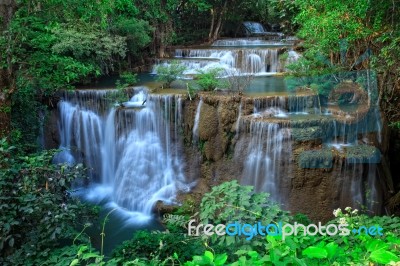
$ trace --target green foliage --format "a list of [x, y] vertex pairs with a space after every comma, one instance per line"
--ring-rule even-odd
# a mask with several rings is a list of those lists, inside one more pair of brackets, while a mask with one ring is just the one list
[[[286, 212], [282, 211], [277, 204], [270, 201], [268, 193], [254, 193], [252, 186], [241, 186], [235, 179], [234, 181], [226, 182], [218, 186], [212, 188], [211, 192], [205, 194], [200, 205], [199, 222], [203, 224], [228, 224], [237, 222], [244, 224], [257, 224], [260, 220], [267, 224], [276, 221], [288, 221], [289, 219]], [[245, 236], [218, 236], [214, 234], [210, 237], [209, 241], [216, 244], [216, 250], [224, 250], [233, 253], [235, 249], [258, 249], [263, 245], [262, 236], [256, 234], [249, 242]]]
[[31, 87], [22, 87], [17, 92], [12, 95], [12, 101], [11, 124], [13, 129], [10, 140], [12, 144], [18, 148], [18, 150], [29, 152], [35, 152], [38, 148], [37, 141], [41, 124], [45, 118], [46, 110], [40, 102], [35, 100], [36, 92]]
[[147, 22], [138, 18], [139, 11], [132, 1], [119, 0], [98, 2], [93, 0], [86, 1], [76, 0], [60, 1], [52, 0], [39, 3], [29, 0], [18, 1], [18, 6], [8, 29], [0, 34], [0, 51], [7, 51], [7, 56], [0, 56], [0, 66], [8, 71], [11, 80], [9, 88], [1, 88], [2, 92], [10, 93], [12, 98], [11, 115], [13, 129], [21, 131], [21, 144], [32, 150], [38, 134], [39, 114], [42, 110], [41, 103], [47, 103], [48, 98], [61, 89], [71, 89], [78, 83], [106, 74], [117, 71], [124, 64], [122, 60], [127, 54], [131, 62], [141, 57], [140, 51], [149, 45], [151, 39], [152, 29]]
[[37, 260], [36, 262], [44, 266], [61, 266], [68, 265], [72, 266], [77, 265], [94, 265], [98, 266], [107, 265], [118, 265], [119, 260], [116, 259], [105, 261], [104, 256], [101, 256], [98, 251], [94, 250], [89, 246], [81, 244], [82, 245], [76, 245], [66, 246], [62, 248], [56, 249], [49, 253], [49, 259], [45, 260]]
[[[382, 0], [372, 1], [357, 0], [353, 1], [339, 0], [335, 1], [323, 0], [295, 0], [299, 10], [294, 21], [300, 25], [299, 36], [304, 39], [304, 45], [307, 49], [305, 56], [310, 63], [310, 71], [328, 69], [332, 66], [338, 66], [341, 71], [349, 71], [374, 68], [380, 75], [379, 77], [381, 85], [380, 90], [381, 105], [390, 122], [398, 121], [400, 116], [398, 109], [400, 90], [399, 75], [400, 65], [397, 59], [400, 54], [399, 42], [400, 38], [399, 26], [400, 22], [400, 9], [395, 8], [395, 2]], [[322, 57], [325, 62], [325, 67], [319, 62]]]
[[122, 259], [123, 262], [127, 262], [137, 258], [148, 262], [156, 259], [162, 261], [163, 261], [169, 258], [171, 254], [177, 253], [182, 260], [187, 260], [191, 258], [193, 254], [204, 251], [204, 247], [201, 239], [193, 237], [189, 237], [185, 235], [186, 231], [176, 230], [170, 231], [158, 232], [140, 231], [136, 232], [131, 240], [126, 241], [121, 245], [116, 248], [113, 252], [113, 258]]
[[180, 77], [186, 69], [187, 68], [183, 65], [179, 64], [179, 62], [177, 61], [173, 61], [169, 64], [162, 64], [158, 66], [156, 70], [157, 74], [157, 80], [163, 82], [164, 86], [169, 87], [171, 86], [171, 83]]
[[210, 223], [216, 224], [234, 222], [236, 221], [244, 223], [253, 223], [261, 219], [267, 223], [277, 219], [288, 220], [286, 213], [279, 208], [277, 204], [270, 201], [268, 193], [254, 193], [251, 186], [240, 186], [237, 181], [233, 180], [212, 188], [211, 192], [205, 194], [200, 205], [200, 221], [205, 224]]
[[188, 96], [189, 100], [190, 100], [194, 99], [197, 95], [197, 93], [198, 89], [191, 83], [187, 82], [186, 85]]
[[[283, 241], [281, 236], [274, 236], [268, 235], [263, 243], [263, 249], [254, 250], [254, 244], [252, 240], [253, 250], [244, 249], [244, 245], [240, 246], [233, 256], [232, 251], [227, 259], [232, 261], [231, 265], [309, 265], [368, 265], [372, 263], [386, 264], [400, 262], [400, 218], [384, 216], [369, 217], [358, 213], [358, 210], [353, 210], [348, 207], [343, 212], [339, 209], [334, 211], [336, 218], [328, 223], [340, 224], [345, 223], [349, 224], [349, 229], [357, 228], [362, 225], [367, 227], [375, 225], [379, 225], [384, 228], [384, 235], [372, 237], [364, 234], [344, 236], [337, 235], [333, 236], [325, 235], [306, 236], [301, 232], [296, 236], [292, 236], [286, 237]], [[218, 256], [219, 253], [212, 253], [213, 257], [207, 251], [207, 255], [199, 256], [194, 256], [192, 261], [188, 262], [184, 265], [193, 265], [192, 262], [198, 262], [198, 265], [214, 265], [211, 259]], [[300, 219], [306, 219], [301, 215]], [[229, 250], [226, 245], [225, 250]]]
[[136, 84], [138, 81], [137, 75], [136, 73], [124, 72], [119, 76], [125, 81], [125, 84], [127, 84], [131, 86], [132, 85]]
[[75, 199], [71, 198], [68, 190], [72, 181], [77, 178], [82, 176], [84, 172], [81, 166], [70, 167], [63, 165], [56, 166], [51, 164], [53, 152], [47, 151], [40, 154], [25, 156], [19, 155], [15, 148], [2, 139], [0, 143], [0, 207], [2, 214], [0, 224], [0, 251], [2, 256], [0, 260], [1, 264], [24, 265], [29, 265], [33, 259], [46, 258], [53, 247], [62, 239], [72, 239], [76, 233], [74, 227], [93, 219], [88, 208]]
[[216, 266], [220, 266], [225, 265], [225, 261], [226, 262], [228, 257], [225, 253], [214, 256], [214, 254], [213, 253], [209, 251], [205, 251], [203, 256], [194, 256], [192, 261], [189, 261], [184, 264], [186, 266], [208, 265]]
[[115, 91], [105, 94], [104, 98], [108, 101], [111, 106], [120, 105], [124, 102], [128, 101], [131, 95], [129, 88], [130, 87], [134, 85], [138, 82], [137, 74], [136, 73], [126, 72], [122, 72], [124, 73], [120, 74], [120, 79], [117, 79], [116, 84], [115, 82], [116, 87], [116, 91]]
[[[373, 263], [384, 264], [395, 263], [399, 261], [400, 251], [400, 217], [369, 217], [347, 207], [344, 211], [339, 209], [334, 211], [336, 218], [327, 224], [349, 223], [349, 229], [357, 228], [362, 225], [368, 226], [379, 225], [385, 229], [383, 236], [372, 237], [364, 234], [343, 237], [339, 235], [333, 236], [325, 235], [305, 236], [301, 231], [295, 236], [287, 236], [284, 241], [280, 235], [274, 236], [268, 235], [263, 239], [253, 239], [246, 243], [238, 241], [229, 245], [203, 237], [188, 236], [186, 225], [192, 217], [188, 217], [187, 213], [193, 214], [193, 208], [189, 206], [189, 210], [180, 212], [186, 215], [165, 215], [164, 220], [167, 225], [167, 230], [163, 232], [137, 231], [131, 240], [126, 241], [114, 250], [111, 259], [105, 258], [102, 254], [85, 244], [65, 246], [61, 248], [46, 251], [42, 256], [36, 256], [34, 260], [24, 261], [25, 265], [176, 265], [230, 265], [234, 266], [245, 265], [359, 265], [367, 265]], [[200, 223], [227, 223], [231, 221], [238, 221], [244, 223], [254, 223], [257, 219], [265, 223], [272, 222], [276, 219], [284, 221], [309, 221], [304, 215], [298, 215], [294, 218], [289, 217], [274, 204], [269, 202], [267, 193], [253, 193], [252, 188], [238, 185], [236, 181], [231, 181], [216, 187], [204, 196], [200, 209]], [[3, 151], [13, 150], [3, 142]], [[2, 161], [2, 167], [8, 161]], [[75, 238], [79, 238], [84, 229]]]
[[216, 68], [212, 68], [214, 69], [209, 69], [205, 71], [200, 70], [195, 79], [198, 85], [199, 84], [201, 88], [201, 89], [207, 91], [211, 91], [218, 87], [222, 87], [228, 85], [224, 83], [226, 82], [221, 81], [218, 77], [224, 69]]
[[138, 81], [137, 75], [136, 73], [126, 72], [122, 72], [124, 73], [120, 74], [120, 78], [122, 79], [122, 82], [119, 78], [116, 82], [116, 86], [118, 90], [121, 90], [127, 88], [128, 86], [132, 86], [136, 84]]
[[[151, 41], [150, 35], [153, 29], [149, 24], [148, 21], [137, 19], [133, 17], [127, 16], [117, 16], [115, 22], [111, 25], [112, 31], [119, 35], [124, 36], [126, 39], [128, 52], [136, 57], [141, 57], [140, 53], [142, 52], [143, 48], [147, 47]], [[131, 8], [135, 8], [132, 1], [127, 1], [131, 7]]]
[[400, 129], [400, 121], [395, 121], [397, 122], [392, 122], [389, 126], [396, 129]]

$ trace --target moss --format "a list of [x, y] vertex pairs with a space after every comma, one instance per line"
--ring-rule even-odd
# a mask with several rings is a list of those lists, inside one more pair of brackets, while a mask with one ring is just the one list
[[348, 147], [346, 149], [346, 160], [350, 163], [379, 163], [381, 157], [380, 152], [376, 147], [367, 145], [358, 145], [354, 146]]
[[301, 153], [300, 154], [298, 159], [299, 167], [302, 168], [309, 168], [313, 169], [318, 168], [332, 168], [333, 154], [331, 150], [323, 149], [324, 150], [305, 151]]
[[321, 127], [315, 126], [317, 127], [298, 128], [292, 128], [292, 135], [295, 141], [306, 141], [311, 140], [318, 139], [322, 138], [323, 133]]

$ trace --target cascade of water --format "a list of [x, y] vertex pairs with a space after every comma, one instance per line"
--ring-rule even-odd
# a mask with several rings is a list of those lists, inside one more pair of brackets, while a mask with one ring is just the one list
[[194, 123], [193, 132], [193, 143], [196, 144], [198, 143], [199, 139], [199, 127], [200, 115], [201, 109], [203, 102], [202, 98], [201, 98], [196, 109], [195, 119]]
[[321, 109], [319, 105], [318, 95], [289, 95], [288, 100], [288, 108], [290, 113], [299, 114], [310, 114], [308, 113], [320, 114], [320, 109]]
[[145, 91], [141, 90], [133, 96], [132, 97], [128, 102], [124, 102], [123, 105], [125, 107], [145, 107], [145, 105], [147, 98], [147, 94]]
[[[277, 72], [279, 66], [278, 53], [278, 49], [267, 48], [259, 49], [250, 48], [252, 49], [185, 49], [187, 50], [177, 49], [175, 52], [175, 57], [186, 59], [179, 62], [186, 67], [184, 74], [189, 75], [198, 74], [199, 71], [205, 71], [214, 68], [220, 68], [228, 71], [237, 70], [242, 73], [264, 75]], [[164, 60], [163, 64], [168, 65], [170, 61]]]
[[[246, 73], [256, 74], [269, 73], [273, 73], [277, 72], [278, 64], [278, 53], [277, 49], [247, 49], [242, 51], [242, 61], [241, 59], [242, 64], [240, 67], [241, 70]], [[255, 63], [257, 67], [254, 66]]]
[[211, 45], [216, 47], [223, 46], [221, 47], [228, 46], [269, 46], [280, 45], [284, 45], [284, 43], [275, 41], [269, 41], [261, 39], [256, 39], [252, 38], [254, 39], [223, 39], [215, 41], [215, 42]]
[[103, 141], [102, 121], [98, 115], [92, 111], [83, 109], [79, 106], [62, 100], [59, 104], [60, 117], [59, 124], [59, 129], [61, 142], [60, 147], [64, 151], [60, 154], [56, 156], [56, 162], [64, 161], [72, 164], [75, 160], [80, 161], [85, 157], [85, 164], [89, 167], [91, 175], [93, 173], [92, 169], [101, 169], [101, 162], [98, 154], [101, 154], [101, 145]]
[[[58, 161], [82, 161], [93, 170], [94, 176], [99, 176], [99, 185], [89, 190], [88, 198], [95, 199], [107, 199], [117, 205], [120, 210], [125, 209], [142, 217], [150, 217], [152, 208], [157, 201], [173, 202], [177, 189], [187, 189], [183, 172], [183, 164], [180, 159], [182, 153], [180, 149], [180, 139], [178, 133], [181, 116], [181, 100], [179, 96], [165, 95], [148, 95], [143, 91], [137, 91], [130, 101], [126, 102], [126, 106], [142, 108], [109, 109], [107, 115], [101, 115], [87, 109], [92, 107], [98, 109], [97, 105], [88, 105], [88, 103], [96, 102], [97, 95], [92, 93], [93, 98], [88, 97], [87, 92], [75, 92], [76, 98], [67, 98], [72, 102], [64, 101], [59, 102], [60, 120], [59, 127], [61, 138], [61, 147], [74, 151], [59, 155]], [[99, 196], [98, 190], [105, 194]], [[142, 105], [145, 99], [147, 104]]]
[[273, 96], [275, 97], [263, 98], [258, 98], [254, 99], [254, 102], [253, 115], [257, 117], [262, 116], [269, 117], [273, 116], [278, 117], [287, 117], [286, 106], [286, 100], [284, 96]]
[[350, 159], [351, 160], [347, 159], [347, 162], [343, 164], [342, 168], [338, 167], [341, 176], [337, 179], [341, 179], [349, 185], [343, 187], [341, 201], [350, 204], [351, 207], [356, 208], [361, 208], [366, 207], [369, 211], [378, 212], [377, 205], [379, 201], [379, 197], [377, 189], [376, 168], [376, 164], [373, 160], [369, 160], [364, 164], [356, 163]]
[[260, 56], [256, 54], [251, 54], [247, 56], [246, 60], [246, 64], [248, 67], [248, 72], [252, 73], [265, 72], [265, 65], [261, 64], [263, 63]]
[[104, 131], [104, 139], [103, 144], [101, 147], [101, 154], [102, 166], [101, 179], [102, 177], [101, 183], [107, 185], [112, 186], [114, 178], [114, 175], [116, 167], [116, 153], [118, 149], [116, 147], [117, 143], [116, 134], [116, 123], [115, 119], [116, 115], [116, 111], [115, 108], [112, 108], [108, 115], [106, 119]]
[[242, 98], [239, 106], [238, 115], [238, 116], [235, 127], [235, 138], [236, 140], [239, 134], [240, 124], [240, 123], [242, 115], [242, 107], [243, 103], [242, 102]]
[[245, 21], [247, 22], [243, 22], [243, 24], [250, 33], [264, 33], [266, 32], [264, 26], [261, 24], [257, 22]]
[[[284, 145], [284, 141], [290, 137], [289, 129], [281, 128], [278, 124], [259, 121], [251, 121], [250, 126], [249, 138], [248, 142], [243, 142], [237, 145], [235, 152], [237, 154], [241, 153], [242, 148], [245, 149], [245, 156], [243, 173], [242, 178], [242, 183], [246, 185], [251, 185], [255, 187], [256, 191], [264, 191], [271, 194], [271, 198], [277, 201], [281, 201], [279, 187], [282, 176], [281, 170], [289, 161], [289, 156], [286, 155], [285, 151], [289, 151], [291, 149], [283, 147], [288, 144], [290, 145], [290, 140]], [[240, 138], [244, 141], [245, 136]]]

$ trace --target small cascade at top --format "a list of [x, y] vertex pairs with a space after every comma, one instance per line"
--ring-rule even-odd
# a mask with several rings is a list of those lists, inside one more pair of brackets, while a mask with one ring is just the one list
[[248, 39], [226, 39], [216, 40], [212, 45], [212, 46], [217, 47], [223, 47], [228, 46], [226, 47], [247, 46], [255, 46], [259, 47], [264, 46], [274, 46], [274, 45], [278, 46], [282, 46], [282, 42], [276, 41], [265, 40], [261, 38], [250, 38]]
[[[250, 75], [263, 76], [275, 74], [280, 71], [281, 67], [278, 57], [280, 48], [291, 46], [291, 44], [278, 41], [265, 40], [265, 38], [259, 38], [236, 39], [223, 39], [215, 41], [210, 47], [203, 47], [201, 46], [175, 49], [172, 58], [160, 59], [158, 64], [162, 64], [166, 65], [170, 64], [171, 60], [175, 60], [186, 67], [184, 75], [189, 78], [197, 74], [202, 71], [206, 71], [213, 68], [219, 68], [226, 71], [222, 76], [232, 73], [239, 73], [243, 75]], [[156, 73], [156, 68], [155, 66], [152, 73]]]

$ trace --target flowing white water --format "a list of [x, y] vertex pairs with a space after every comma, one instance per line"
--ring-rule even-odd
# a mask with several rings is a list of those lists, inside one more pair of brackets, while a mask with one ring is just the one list
[[199, 127], [200, 115], [201, 109], [203, 102], [203, 101], [201, 98], [196, 109], [195, 119], [194, 123], [193, 132], [193, 143], [196, 144], [198, 143], [199, 139]]
[[264, 27], [261, 23], [249, 21], [245, 21], [247, 22], [243, 22], [243, 24], [250, 33], [265, 33], [266, 31]]
[[180, 141], [178, 133], [181, 111], [181, 101], [178, 96], [166, 95], [161, 96], [149, 95], [143, 91], [139, 91], [124, 106], [135, 107], [131, 109], [117, 109], [113, 108], [100, 112], [99, 107], [95, 112], [88, 109], [92, 102], [101, 101], [102, 92], [92, 93], [91, 97], [87, 97], [87, 92], [76, 92], [76, 97], [69, 98], [70, 102], [64, 101], [59, 102], [61, 147], [66, 149], [58, 156], [57, 161], [66, 161], [71, 163], [75, 161], [83, 161], [91, 170], [91, 175], [98, 183], [89, 188], [85, 193], [88, 199], [99, 202], [105, 200], [125, 214], [133, 214], [137, 222], [151, 217], [152, 209], [157, 201], [162, 201], [168, 204], [174, 202], [176, 192], [181, 189], [188, 189], [183, 172], [183, 164], [181, 160]]
[[[254, 48], [232, 49], [227, 48], [225, 49], [215, 49], [177, 49], [175, 52], [175, 59], [185, 59], [178, 62], [187, 68], [184, 72], [185, 75], [194, 75], [199, 73], [199, 71], [206, 71], [210, 69], [217, 68], [223, 69], [228, 73], [234, 70], [242, 74], [267, 75], [277, 73], [279, 65], [278, 54], [278, 49], [270, 48]], [[166, 65], [170, 64], [168, 60], [164, 60], [162, 64]], [[156, 75], [156, 66], [153, 71]]]
[[244, 162], [244, 168], [242, 178], [242, 183], [246, 185], [251, 185], [255, 187], [257, 191], [263, 191], [271, 193], [271, 198], [277, 201], [282, 200], [279, 191], [280, 178], [284, 178], [281, 174], [281, 166], [285, 164], [282, 162], [289, 159], [282, 155], [283, 153], [283, 141], [288, 138], [288, 134], [287, 129], [281, 129], [278, 124], [272, 123], [268, 123], [257, 121], [252, 121], [250, 124], [250, 140], [247, 147], [247, 157]]
[[282, 42], [273, 41], [269, 41], [261, 39], [256, 39], [252, 38], [254, 39], [225, 39], [217, 40], [211, 45], [216, 47], [223, 46], [282, 46], [286, 44]]

